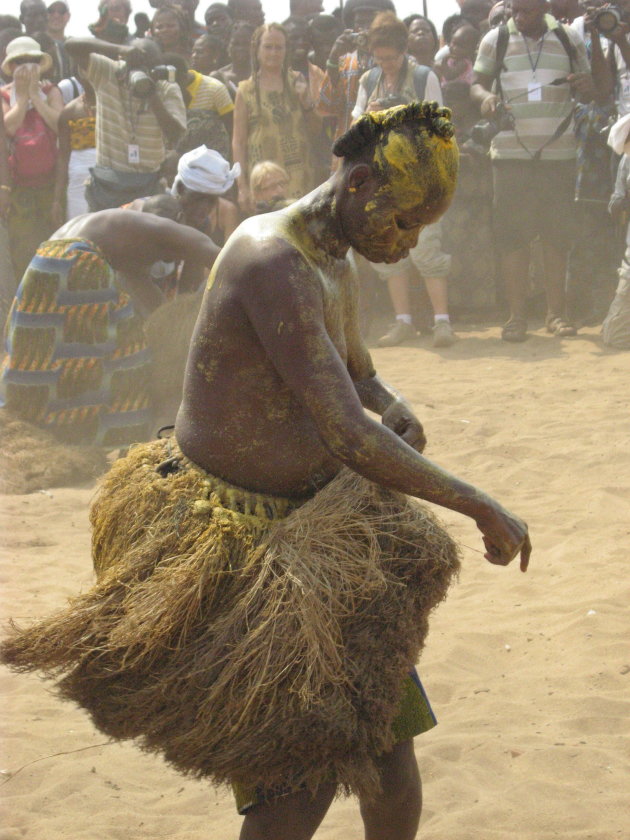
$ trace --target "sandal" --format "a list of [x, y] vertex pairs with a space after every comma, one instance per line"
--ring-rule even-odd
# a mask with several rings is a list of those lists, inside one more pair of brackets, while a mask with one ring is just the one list
[[578, 333], [576, 327], [560, 316], [552, 315], [546, 319], [546, 330], [557, 337], [567, 337], [574, 336]]
[[514, 317], [509, 319], [502, 329], [501, 336], [502, 340], [515, 343], [525, 341], [527, 338], [527, 323], [524, 318]]

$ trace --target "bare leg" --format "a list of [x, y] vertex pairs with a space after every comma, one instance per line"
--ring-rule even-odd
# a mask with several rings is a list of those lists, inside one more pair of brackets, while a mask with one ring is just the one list
[[377, 799], [366, 801], [360, 800], [360, 806], [365, 828], [365, 840], [414, 840], [418, 829], [422, 807], [422, 793], [420, 776], [414, 753], [413, 740], [409, 740], [395, 746], [393, 750], [381, 759], [381, 779], [383, 792]]
[[336, 787], [333, 783], [321, 787], [314, 798], [306, 791], [301, 791], [255, 807], [245, 816], [239, 840], [310, 840], [326, 814], [335, 795]]
[[530, 257], [530, 252], [528, 247], [503, 255], [501, 262], [502, 272], [506, 288], [506, 294], [510, 312], [510, 318], [524, 318], [527, 293], [527, 287]]
[[565, 290], [565, 280], [567, 264], [567, 252], [559, 249], [553, 242], [543, 241], [543, 247], [545, 274], [546, 292], [548, 315], [565, 316], [566, 301]]
[[424, 277], [424, 283], [433, 309], [434, 315], [440, 314], [444, 315], [448, 314], [448, 286], [446, 277]]
[[409, 315], [411, 312], [411, 305], [409, 289], [409, 281], [406, 273], [391, 276], [388, 279], [388, 288], [394, 311], [396, 316], [401, 315]]

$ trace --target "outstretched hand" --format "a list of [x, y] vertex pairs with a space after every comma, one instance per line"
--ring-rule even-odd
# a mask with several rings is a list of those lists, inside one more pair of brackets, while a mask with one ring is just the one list
[[422, 454], [427, 442], [422, 425], [405, 402], [400, 400], [396, 400], [391, 403], [382, 416], [382, 423], [400, 437], [409, 445]]
[[524, 522], [504, 509], [500, 505], [493, 503], [488, 507], [487, 511], [475, 520], [483, 536], [483, 540], [486, 550], [485, 557], [490, 563], [506, 566], [518, 555], [520, 555], [520, 568], [522, 572], [526, 572], [529, 564], [529, 560], [532, 549], [527, 526]]

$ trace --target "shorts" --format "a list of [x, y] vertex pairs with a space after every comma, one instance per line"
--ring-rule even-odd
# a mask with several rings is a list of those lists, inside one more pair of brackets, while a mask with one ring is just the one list
[[420, 233], [416, 246], [410, 250], [409, 255], [404, 259], [392, 264], [380, 263], [370, 263], [382, 281], [405, 272], [415, 267], [423, 277], [436, 278], [447, 277], [451, 268], [451, 256], [442, 251], [442, 223], [440, 221], [424, 228]]
[[575, 186], [576, 180], [575, 161], [547, 161], [501, 160], [492, 162], [494, 198], [493, 203], [493, 222], [496, 245], [500, 252], [507, 253], [527, 247], [539, 234], [546, 242], [551, 242], [560, 248], [568, 250], [575, 232]]

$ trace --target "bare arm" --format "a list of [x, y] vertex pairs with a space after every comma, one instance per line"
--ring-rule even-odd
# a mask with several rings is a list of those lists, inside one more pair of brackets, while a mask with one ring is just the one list
[[296, 255], [287, 266], [287, 253], [273, 258], [262, 246], [255, 265], [248, 266], [241, 279], [241, 302], [264, 348], [279, 374], [312, 418], [322, 441], [333, 456], [358, 473], [380, 485], [427, 500], [473, 518], [482, 532], [488, 561], [505, 566], [520, 552], [522, 571], [527, 568], [530, 550], [526, 526], [483, 492], [459, 479], [422, 456], [387, 427], [372, 420], [364, 411], [349, 373], [324, 328], [321, 294], [310, 270]]
[[7, 147], [3, 113], [0, 108], [0, 221], [6, 219], [10, 205], [10, 197], [11, 193], [10, 186], [10, 174], [8, 158], [8, 151]]
[[52, 209], [53, 221], [58, 228], [64, 223], [64, 208], [68, 179], [68, 170], [71, 151], [69, 121], [70, 111], [65, 107], [60, 116], [58, 126], [58, 154], [56, 164], [54, 195]]
[[123, 46], [94, 38], [69, 38], [63, 43], [68, 53], [82, 68], [86, 69], [89, 62], [89, 58], [92, 53], [100, 54], [115, 60], [119, 58], [132, 48]]
[[479, 108], [482, 115], [487, 116], [495, 112], [499, 101], [499, 97], [491, 91], [493, 80], [491, 76], [480, 73], [475, 73], [473, 83], [470, 89], [470, 95], [471, 99]]
[[358, 313], [358, 279], [354, 277], [347, 282], [350, 292], [346, 328], [346, 338], [348, 354], [347, 367], [357, 393], [363, 407], [381, 416], [383, 424], [389, 428], [417, 451], [422, 452], [426, 445], [426, 439], [422, 425], [405, 399], [395, 388], [380, 379], [375, 370], [371, 357], [360, 333]]
[[58, 88], [54, 86], [50, 89], [45, 100], [38, 95], [38, 88], [39, 82], [38, 75], [31, 89], [31, 102], [35, 108], [51, 130], [57, 133], [59, 116], [64, 106], [62, 97]]
[[233, 160], [241, 165], [241, 174], [238, 180], [238, 198], [241, 209], [245, 212], [249, 212], [250, 206], [249, 178], [247, 148], [247, 108], [245, 100], [240, 90], [237, 90], [235, 102], [232, 146]]
[[153, 112], [164, 135], [171, 144], [175, 145], [184, 132], [184, 128], [180, 123], [170, 112], [165, 105], [156, 87], [146, 101]]

